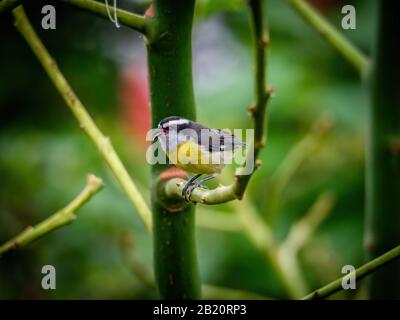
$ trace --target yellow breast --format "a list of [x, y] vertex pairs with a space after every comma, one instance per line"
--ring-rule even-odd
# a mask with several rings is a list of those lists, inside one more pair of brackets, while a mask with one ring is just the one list
[[176, 149], [171, 151], [167, 153], [169, 160], [178, 167], [186, 171], [198, 174], [207, 174], [218, 173], [222, 170], [225, 165], [222, 160], [219, 163], [212, 158], [211, 154], [202, 149], [199, 145], [191, 141], [189, 141], [180, 144]]

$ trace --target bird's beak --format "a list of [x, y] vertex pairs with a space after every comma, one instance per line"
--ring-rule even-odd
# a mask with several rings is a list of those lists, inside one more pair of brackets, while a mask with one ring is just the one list
[[152, 129], [151, 138], [153, 142], [156, 138], [157, 138], [162, 134], [162, 130], [159, 128], [154, 128], [156, 129]]

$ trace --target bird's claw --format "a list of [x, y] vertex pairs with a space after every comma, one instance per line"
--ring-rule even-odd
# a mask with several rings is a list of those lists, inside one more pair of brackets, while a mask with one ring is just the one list
[[191, 200], [191, 196], [195, 188], [196, 189], [198, 187], [208, 190], [209, 188], [200, 184], [195, 183], [193, 184], [186, 184], [182, 191], [182, 195], [185, 201], [188, 202], [192, 202]]
[[182, 191], [182, 195], [183, 197], [186, 202], [190, 202], [190, 198], [191, 194], [192, 193], [194, 188], [193, 189], [193, 184], [189, 183], [187, 183], [183, 189]]

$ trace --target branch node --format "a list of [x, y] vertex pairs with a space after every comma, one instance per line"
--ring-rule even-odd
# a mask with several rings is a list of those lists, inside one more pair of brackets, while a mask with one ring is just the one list
[[264, 49], [268, 47], [270, 42], [270, 40], [269, 35], [264, 33], [263, 37], [261, 39], [261, 45]]
[[260, 149], [264, 148], [266, 144], [265, 140], [265, 136], [264, 138], [263, 136], [261, 140], [256, 142], [255, 147], [256, 149]]
[[270, 98], [274, 97], [275, 93], [275, 87], [273, 86], [268, 86], [266, 90], [266, 94], [268, 98]]
[[249, 104], [247, 108], [248, 112], [251, 117], [254, 117], [255, 111], [255, 105], [256, 104], [252, 103], [250, 104]]

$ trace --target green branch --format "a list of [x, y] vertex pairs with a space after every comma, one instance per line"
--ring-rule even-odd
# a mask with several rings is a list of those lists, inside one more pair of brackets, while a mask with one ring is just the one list
[[[267, 89], [267, 50], [269, 43], [269, 36], [265, 26], [264, 1], [262, 0], [249, 0], [249, 4], [251, 15], [251, 19], [253, 35], [255, 70], [254, 76], [255, 96], [255, 104], [249, 107], [249, 111], [253, 119], [254, 135], [254, 155], [250, 150], [245, 162], [254, 161], [254, 168], [258, 167], [260, 163], [257, 159], [260, 152], [266, 143], [266, 139], [264, 133], [267, 104], [272, 93], [272, 89]], [[235, 181], [233, 188], [236, 198], [241, 199], [252, 175], [253, 174], [245, 175], [236, 174]]]
[[[195, 120], [196, 115], [192, 73], [192, 29], [195, 0], [153, 0], [153, 15], [148, 21], [151, 34], [147, 43], [147, 55], [150, 89], [152, 125], [156, 127], [159, 121], [168, 116], [176, 115]], [[166, 199], [162, 190], [163, 182], [161, 176], [169, 169], [168, 165], [158, 163], [152, 166], [152, 209], [154, 229], [153, 234], [153, 249], [154, 265], [157, 287], [161, 297], [165, 299], [201, 299], [201, 284], [197, 261], [197, 256], [195, 232], [195, 209], [194, 205], [184, 206], [183, 200], [179, 199], [177, 208], [172, 205], [170, 199]]]
[[288, 234], [286, 238], [281, 245], [281, 248], [285, 251], [292, 252], [296, 255], [300, 250], [307, 242], [311, 237], [314, 232], [318, 227], [327, 217], [331, 212], [334, 206], [335, 202], [335, 196], [330, 192], [325, 192], [320, 195], [315, 202], [309, 209], [302, 218], [293, 225], [290, 229]]
[[87, 184], [86, 186], [77, 197], [64, 208], [55, 213], [51, 216], [34, 227], [29, 227], [24, 231], [12, 239], [0, 246], [0, 256], [10, 250], [24, 247], [35, 240], [65, 225], [70, 223], [76, 219], [75, 212], [83, 206], [95, 194], [103, 187], [103, 183], [101, 179], [93, 175], [89, 175], [87, 179]]
[[285, 275], [293, 285], [294, 287], [298, 288], [298, 293], [303, 292], [295, 298], [305, 295], [308, 291], [306, 283], [303, 278], [301, 267], [299, 261], [299, 251], [311, 237], [313, 233], [321, 222], [325, 219], [332, 209], [334, 204], [334, 196], [329, 193], [322, 193], [303, 217], [292, 226], [285, 240], [279, 245], [278, 258], [282, 270]]
[[13, 10], [16, 27], [27, 42], [61, 95], [79, 122], [80, 126], [85, 132], [96, 146], [135, 208], [148, 230], [152, 229], [151, 213], [145, 201], [119, 158], [112, 145], [109, 137], [104, 136], [95, 123], [60, 71], [56, 63], [50, 55], [31, 25], [21, 6]]
[[301, 140], [291, 147], [289, 151], [269, 180], [267, 188], [268, 192], [264, 201], [264, 214], [268, 222], [272, 224], [276, 221], [279, 205], [283, 195], [284, 191], [299, 169], [304, 162], [313, 156], [333, 127], [333, 122], [328, 116], [323, 116], [313, 123], [311, 128], [309, 131]]
[[368, 63], [368, 58], [346, 38], [330, 23], [320, 14], [303, 0], [288, 0], [292, 7], [300, 13], [307, 22], [323, 36], [325, 40], [345, 58], [350, 64], [354, 66], [357, 71], [362, 74]]
[[[400, 245], [373, 260], [369, 262], [355, 270], [356, 282], [373, 272], [387, 264], [394, 261], [400, 257]], [[342, 286], [342, 281], [345, 277], [346, 280], [352, 273], [346, 275], [315, 291], [304, 297], [303, 300], [319, 299], [323, 299], [343, 289]]]
[[[146, 33], [146, 28], [145, 17], [140, 15], [135, 14], [128, 11], [116, 8], [116, 12], [117, 18], [120, 23], [144, 34]], [[84, 10], [95, 14], [99, 16], [104, 18], [109, 19], [106, 5], [97, 1], [91, 0], [61, 0], [69, 4], [77, 7]], [[110, 8], [110, 10], [114, 11], [114, 8]]]
[[[193, 190], [191, 197], [191, 201], [195, 203], [199, 203], [206, 204], [210, 205], [224, 203], [236, 199], [236, 196], [234, 190], [234, 185], [230, 185], [228, 186], [221, 186], [211, 190], [204, 189], [199, 187]], [[174, 178], [165, 182], [164, 189], [165, 197], [173, 199], [182, 199], [182, 191], [187, 182], [186, 180], [179, 178]]]
[[[244, 175], [240, 174], [240, 168], [235, 176], [235, 182], [228, 186], [222, 186], [212, 190], [206, 190], [201, 188], [197, 188], [192, 192], [191, 200], [196, 203], [197, 202], [205, 204], [218, 204], [242, 198], [251, 176], [261, 163], [257, 158], [261, 150], [265, 144], [264, 128], [267, 103], [273, 91], [266, 89], [266, 69], [267, 63], [266, 50], [268, 46], [269, 39], [264, 26], [264, 8], [262, 0], [250, 0], [249, 5], [251, 13], [252, 28], [253, 32], [255, 69], [254, 81], [255, 87], [255, 104], [250, 107], [249, 111], [253, 119], [255, 139], [254, 146], [254, 152], [250, 149], [246, 158], [246, 164], [250, 161], [254, 161], [254, 171], [250, 174]], [[182, 199], [182, 190], [185, 185], [186, 181], [181, 179], [173, 179], [165, 183], [165, 188], [164, 192], [167, 198], [169, 197]]]
[[272, 268], [291, 299], [296, 299], [304, 295], [302, 288], [298, 286], [299, 282], [293, 281], [284, 270], [285, 266], [281, 264], [282, 260], [279, 259], [279, 244], [276, 240], [271, 228], [261, 219], [253, 205], [248, 200], [245, 200], [235, 203], [236, 213], [241, 224], [244, 233], [257, 249], [260, 251], [270, 264]]
[[[144, 34], [146, 34], [146, 24], [145, 17], [141, 15], [135, 14], [131, 12], [117, 8], [116, 13], [117, 18], [120, 23]], [[71, 5], [92, 13], [104, 18], [109, 19], [106, 5], [97, 1], [91, 0], [61, 0]], [[10, 11], [22, 4], [23, 0], [2, 0], [0, 3], [0, 15]], [[114, 10], [114, 8], [109, 8], [109, 10]]]

